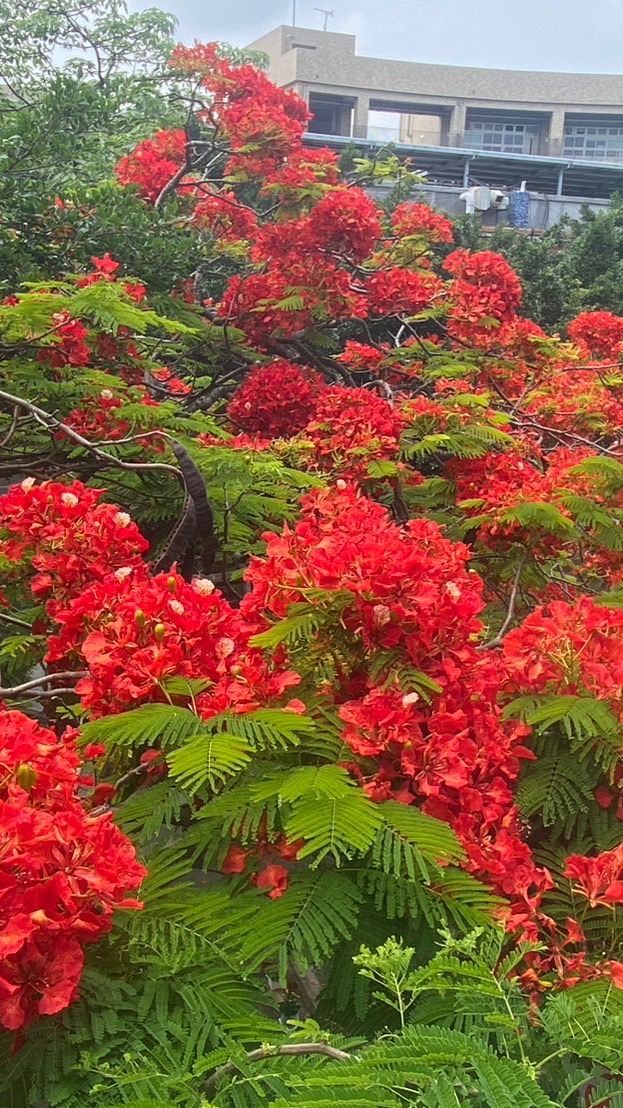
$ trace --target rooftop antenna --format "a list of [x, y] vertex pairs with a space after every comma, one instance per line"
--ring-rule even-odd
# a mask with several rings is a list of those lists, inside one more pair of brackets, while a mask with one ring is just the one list
[[295, 27], [296, 25], [296, 13], [297, 15], [296, 6], [296, 0], [292, 0], [292, 26]]
[[323, 14], [324, 19], [323, 24], [323, 31], [327, 32], [328, 19], [334, 16], [333, 10], [329, 10], [316, 7], [314, 10], [316, 10]]

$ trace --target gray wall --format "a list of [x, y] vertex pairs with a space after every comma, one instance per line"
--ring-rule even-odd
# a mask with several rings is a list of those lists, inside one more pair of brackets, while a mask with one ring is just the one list
[[[565, 215], [572, 219], [579, 218], [582, 206], [586, 204], [593, 212], [605, 211], [609, 206], [609, 201], [592, 198], [586, 199], [575, 197], [558, 197], [541, 194], [531, 193], [530, 216], [530, 229], [537, 231], [543, 231], [555, 225]], [[458, 187], [435, 185], [424, 185], [418, 187], [414, 200], [420, 200], [441, 211], [453, 216], [465, 214], [465, 204], [459, 197], [464, 190]], [[485, 212], [483, 222], [483, 227], [496, 226], [496, 214], [498, 223], [504, 225], [506, 213]], [[380, 185], [366, 191], [379, 201], [384, 200], [390, 187]]]

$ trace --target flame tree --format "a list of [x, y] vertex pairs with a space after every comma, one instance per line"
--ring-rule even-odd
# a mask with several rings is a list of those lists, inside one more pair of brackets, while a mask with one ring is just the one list
[[[345, 177], [332, 151], [305, 148], [306, 104], [254, 66], [214, 45], [175, 48], [170, 60], [180, 126], [156, 129], [119, 157], [110, 191], [157, 239], [166, 226], [192, 245], [193, 269], [160, 273], [154, 296], [135, 244], [94, 254], [79, 267], [81, 225], [98, 216], [62, 189], [51, 199], [44, 223], [68, 241], [66, 267], [9, 291], [0, 307], [1, 564], [0, 1013], [8, 1056], [1, 1079], [15, 1104], [114, 1105], [457, 1104], [538, 1106], [616, 1103], [621, 1075], [623, 847], [622, 711], [623, 319], [604, 311], [579, 314], [561, 339], [521, 316], [522, 284], [500, 254], [454, 247], [450, 221], [406, 196], [418, 179], [392, 157], [359, 163]], [[365, 189], [380, 179], [391, 182], [391, 201], [381, 208]]]

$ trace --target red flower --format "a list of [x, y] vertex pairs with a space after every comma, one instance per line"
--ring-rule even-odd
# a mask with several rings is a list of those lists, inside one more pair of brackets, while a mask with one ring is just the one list
[[85, 758], [88, 760], [97, 758], [105, 754], [107, 750], [105, 744], [99, 743], [92, 743], [85, 746], [83, 753]]
[[619, 961], [610, 961], [608, 964], [608, 968], [611, 979], [616, 988], [623, 989], [623, 963]]
[[316, 249], [325, 250], [349, 257], [355, 261], [363, 261], [373, 250], [382, 233], [378, 207], [363, 190], [356, 188], [336, 188], [329, 192], [313, 207], [306, 224], [306, 233], [309, 237], [309, 245]]
[[119, 267], [121, 264], [113, 259], [107, 251], [102, 258], [94, 256], [91, 260], [95, 268], [101, 273], [107, 277], [111, 277]]
[[390, 348], [386, 343], [380, 348], [350, 340], [347, 340], [344, 345], [344, 351], [335, 357], [336, 361], [347, 366], [352, 370], [361, 370], [369, 372], [375, 372], [385, 359]]
[[414, 314], [431, 307], [435, 298], [440, 295], [443, 288], [442, 282], [432, 273], [420, 273], [394, 266], [390, 269], [376, 272], [367, 280], [368, 306], [370, 314], [381, 316], [407, 314]]
[[66, 1007], [76, 996], [83, 963], [83, 943], [97, 941], [110, 927], [114, 908], [141, 906], [125, 897], [128, 891], [138, 887], [146, 872], [136, 859], [134, 848], [107, 816], [97, 818], [88, 814], [78, 798], [79, 762], [73, 743], [66, 737], [62, 743], [53, 733], [17, 711], [0, 712], [0, 763], [4, 769], [0, 792], [0, 1024], [13, 1031], [27, 1025], [38, 1014], [52, 1014]]
[[122, 185], [137, 185], [144, 199], [154, 202], [164, 187], [175, 174], [184, 161], [186, 137], [184, 130], [176, 131], [159, 131], [152, 139], [141, 142], [131, 154], [121, 159], [116, 166], [117, 177]]
[[445, 258], [444, 267], [456, 277], [447, 290], [454, 303], [450, 321], [450, 334], [465, 341], [477, 339], [490, 328], [497, 329], [499, 324], [513, 320], [522, 299], [521, 284], [517, 275], [507, 261], [501, 256], [489, 251], [475, 253], [460, 248]]
[[[316, 320], [324, 322], [366, 315], [365, 299], [353, 289], [349, 273], [324, 257], [299, 251], [281, 264], [272, 265], [266, 272], [232, 277], [226, 287], [221, 306], [223, 316], [240, 326], [249, 338], [263, 348], [271, 336], [291, 337], [303, 331]], [[292, 297], [296, 297], [297, 307], [291, 305]], [[287, 308], [281, 306], [285, 299], [290, 302]]]
[[221, 872], [224, 874], [238, 874], [243, 873], [246, 867], [247, 860], [251, 851], [245, 850], [237, 844], [232, 843], [221, 865]]
[[[451, 824], [467, 850], [467, 869], [490, 881], [500, 892], [512, 898], [514, 917], [532, 921], [549, 877], [535, 865], [514, 805], [513, 790], [522, 760], [533, 756], [522, 744], [528, 728], [504, 721], [497, 701], [501, 681], [500, 660], [477, 651], [473, 642], [481, 635], [482, 581], [467, 569], [468, 550], [444, 537], [440, 528], [429, 520], [411, 520], [403, 529], [393, 524], [384, 508], [349, 489], [314, 492], [304, 499], [302, 519], [278, 536], [267, 536], [267, 558], [254, 560], [247, 575], [254, 589], [243, 601], [241, 612], [260, 631], [270, 619], [287, 617], [293, 603], [314, 604], [318, 620], [314, 652], [334, 656], [336, 631], [339, 626], [339, 669], [333, 692], [343, 725], [343, 738], [353, 752], [365, 761], [365, 789], [377, 800], [393, 799], [420, 806], [424, 811]], [[370, 678], [369, 659], [385, 656], [401, 658], [401, 665], [424, 673], [436, 692], [403, 691], [382, 667]]]
[[53, 367], [63, 367], [67, 365], [85, 367], [90, 364], [91, 352], [85, 341], [88, 334], [87, 329], [80, 320], [72, 319], [68, 311], [61, 311], [54, 316], [55, 327], [47, 345], [43, 346], [37, 356], [37, 360]]
[[584, 857], [580, 855], [571, 855], [566, 859], [565, 876], [577, 882], [573, 890], [587, 898], [592, 909], [600, 904], [611, 908], [619, 903], [623, 903], [623, 845], [610, 851], [604, 852], [592, 858]]
[[198, 228], [209, 230], [214, 237], [225, 242], [237, 242], [250, 239], [258, 229], [258, 219], [254, 211], [238, 201], [234, 193], [228, 191], [205, 196], [196, 203], [193, 213], [193, 222]]
[[0, 500], [0, 552], [14, 564], [13, 576], [27, 575], [33, 594], [46, 600], [47, 614], [52, 615], [88, 584], [108, 578], [116, 572], [123, 576], [147, 574], [141, 554], [149, 546], [128, 515], [113, 504], [99, 504], [103, 490], [94, 490], [77, 481], [66, 485], [54, 482], [44, 482], [39, 485], [27, 478], [21, 485], [15, 485]]
[[399, 438], [406, 421], [402, 414], [386, 400], [368, 389], [334, 386], [323, 390], [318, 399], [314, 416], [305, 429], [305, 438], [313, 444], [313, 453], [309, 460], [320, 469], [360, 480], [366, 478], [369, 464], [374, 460], [398, 460]]
[[287, 889], [288, 885], [289, 872], [286, 867], [275, 863], [269, 863], [264, 870], [260, 872], [256, 879], [256, 884], [258, 888], [266, 889], [271, 899], [276, 899], [281, 897]]
[[277, 666], [271, 667], [259, 651], [249, 648], [250, 630], [244, 626], [240, 613], [233, 609], [208, 580], [196, 579], [190, 584], [177, 574], [161, 574], [150, 579], [146, 573], [135, 575], [111, 575], [82, 592], [62, 610], [54, 611], [60, 632], [49, 639], [48, 658], [60, 661], [79, 651], [89, 671], [75, 686], [84, 706], [97, 717], [147, 701], [165, 699], [162, 684], [172, 676], [205, 679], [208, 689], [196, 696], [197, 710], [207, 718], [229, 708], [242, 713], [277, 699], [300, 680], [297, 674]]

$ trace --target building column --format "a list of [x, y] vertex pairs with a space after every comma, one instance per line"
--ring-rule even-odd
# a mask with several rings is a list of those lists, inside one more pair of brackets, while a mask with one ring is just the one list
[[353, 117], [353, 125], [352, 134], [354, 138], [367, 138], [368, 134], [370, 103], [369, 97], [364, 95], [358, 95], [354, 102]]
[[564, 144], [565, 110], [561, 108], [556, 108], [551, 113], [550, 117], [549, 132], [547, 138], [547, 142], [548, 148], [546, 152], [550, 157], [559, 157], [563, 156]]
[[338, 106], [335, 111], [336, 123], [336, 135], [351, 137], [351, 123], [352, 109], [350, 103], [343, 103]]
[[458, 100], [451, 111], [448, 132], [448, 145], [458, 147], [462, 146], [466, 127], [466, 106], [464, 100]]

